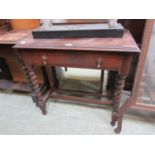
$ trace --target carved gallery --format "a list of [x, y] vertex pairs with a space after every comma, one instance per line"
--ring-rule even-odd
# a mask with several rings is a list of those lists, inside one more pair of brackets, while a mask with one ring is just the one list
[[153, 19], [0, 19], [0, 134], [155, 134], [155, 74], [154, 70], [155, 66], [155, 24]]

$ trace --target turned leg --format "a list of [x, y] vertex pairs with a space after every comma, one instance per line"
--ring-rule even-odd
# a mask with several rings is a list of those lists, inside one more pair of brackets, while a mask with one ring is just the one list
[[32, 93], [32, 98], [33, 102], [35, 102], [37, 106], [41, 109], [42, 113], [44, 114], [48, 113], [46, 111], [46, 103], [47, 102], [43, 101], [43, 97], [40, 89], [39, 84], [37, 80], [37, 77], [32, 66], [28, 64], [26, 66], [24, 61], [22, 55], [19, 50], [16, 54], [17, 55], [17, 59], [22, 66], [25, 76], [31, 89]]
[[20, 64], [21, 64], [23, 71], [25, 75], [25, 77], [27, 81], [32, 92], [31, 95], [33, 102], [37, 103], [36, 104], [37, 107], [38, 105], [38, 100], [34, 92], [34, 87], [29, 73], [28, 69], [25, 64], [21, 54], [19, 51], [17, 54], [16, 52], [17, 59]]
[[[123, 115], [128, 108], [130, 102], [128, 100], [126, 105], [126, 102], [120, 109], [119, 106], [120, 101], [121, 97], [122, 92], [123, 94], [123, 89], [125, 84], [125, 80], [129, 72], [130, 67], [132, 60], [133, 55], [131, 54], [127, 54], [126, 56], [125, 54], [122, 62], [122, 65], [119, 71], [119, 76], [118, 74], [115, 87], [114, 96], [113, 106], [112, 115], [112, 119], [111, 124], [114, 125], [115, 125], [116, 121], [118, 121], [117, 128], [115, 130], [116, 133], [119, 133], [121, 131]], [[118, 109], [119, 107], [119, 111]]]
[[124, 83], [125, 85], [125, 80], [126, 76], [120, 75], [118, 75], [117, 78], [115, 88], [114, 94], [114, 98], [112, 108], [112, 118], [111, 125], [114, 126], [118, 118], [118, 111], [119, 105], [121, 98], [121, 94], [123, 93]]
[[31, 96], [34, 103], [35, 101], [36, 105], [37, 106], [39, 105], [37, 104], [38, 102], [36, 97], [34, 93], [34, 90], [32, 82], [29, 74], [28, 70], [24, 64], [22, 64], [22, 68], [24, 72], [26, 79], [29, 85], [32, 92]]
[[37, 106], [39, 106], [39, 107], [42, 111], [43, 115], [44, 114], [48, 113], [46, 111], [46, 105], [43, 100], [42, 94], [37, 80], [36, 75], [32, 66], [31, 66], [27, 68], [30, 78], [31, 83], [32, 83], [33, 90], [36, 100]]
[[50, 86], [51, 89], [58, 88], [59, 86], [59, 82], [57, 78], [56, 71], [55, 67], [53, 66], [54, 67], [50, 67], [50, 65], [48, 63], [48, 58], [45, 54], [42, 58], [43, 62], [44, 65], [47, 73]]

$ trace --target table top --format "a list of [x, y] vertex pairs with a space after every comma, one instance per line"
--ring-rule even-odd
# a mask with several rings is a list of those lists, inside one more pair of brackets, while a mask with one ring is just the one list
[[140, 52], [140, 51], [135, 41], [129, 31], [125, 31], [123, 37], [121, 38], [76, 38], [58, 39], [33, 39], [32, 35], [30, 35], [24, 39], [18, 42], [17, 43], [14, 47], [14, 48], [21, 49], [41, 49], [60, 50], [64, 50], [89, 51], [102, 51], [121, 52]]
[[20, 40], [31, 34], [31, 31], [27, 30], [24, 30], [20, 31], [11, 31], [1, 32], [0, 35], [0, 44], [13, 44], [14, 45], [15, 44]]

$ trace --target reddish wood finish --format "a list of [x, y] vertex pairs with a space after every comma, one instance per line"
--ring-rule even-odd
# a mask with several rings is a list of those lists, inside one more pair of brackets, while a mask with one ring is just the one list
[[16, 44], [16, 43], [30, 34], [31, 34], [31, 31], [7, 31], [1, 35], [0, 36], [0, 44], [11, 44], [12, 45]]
[[57, 99], [69, 101], [80, 102], [89, 103], [98, 104], [102, 104], [111, 105], [112, 103], [112, 101], [108, 100], [101, 101], [97, 99], [88, 98], [82, 97], [68, 96], [65, 95], [51, 94], [51, 96], [53, 99]]
[[64, 89], [58, 88], [60, 89], [56, 89], [55, 92], [58, 93], [65, 93], [66, 92], [72, 94], [78, 94], [83, 96], [84, 95], [91, 96], [102, 97], [106, 97], [108, 96], [104, 94], [103, 95], [101, 91], [100, 93], [94, 92], [88, 92], [82, 91], [72, 90]]
[[[21, 66], [17, 60], [17, 58], [15, 54], [15, 50], [11, 47], [17, 43], [15, 42], [17, 42], [23, 38], [24, 38], [30, 34], [31, 34], [31, 31], [7, 31], [9, 32], [5, 32], [0, 35], [0, 57], [3, 57], [5, 60], [11, 73], [12, 77], [14, 82], [26, 82], [25, 77], [22, 70]], [[39, 83], [43, 83], [42, 76], [40, 68], [36, 67], [35, 70], [37, 72], [38, 78]]]
[[[35, 72], [31, 70], [33, 66], [45, 65], [47, 68], [47, 65], [54, 66], [74, 67], [85, 68], [92, 68], [104, 70], [105, 69], [118, 71], [118, 77], [115, 82], [117, 86], [114, 88], [113, 101], [108, 101], [108, 103], [112, 103], [112, 124], [114, 124], [118, 119], [117, 111], [119, 106], [120, 100], [124, 85], [125, 79], [128, 73], [133, 55], [139, 53], [140, 51], [134, 40], [131, 35], [127, 30], [124, 34], [123, 38], [101, 38], [69, 39], [34, 39], [30, 36], [17, 43], [14, 48], [18, 49], [18, 53], [22, 60], [25, 64], [25, 66], [28, 70], [29, 74], [33, 74], [34, 78], [29, 78], [29, 83], [33, 83], [33, 90], [35, 95], [37, 99], [37, 104], [45, 115], [46, 111], [46, 102], [42, 100], [42, 97], [37, 83], [36, 78]], [[87, 102], [107, 104], [107, 101], [103, 101], [94, 99], [84, 98], [79, 98], [71, 96], [61, 95], [52, 94], [51, 96], [54, 98], [66, 100], [74, 100], [80, 102]], [[51, 88], [51, 92], [53, 93], [55, 88]]]
[[129, 31], [126, 31], [123, 36], [122, 38], [105, 38], [107, 39], [101, 38], [74, 38], [68, 39], [33, 39], [31, 35], [20, 41], [13, 47], [20, 49], [38, 49], [63, 50], [72, 50], [81, 51], [81, 50], [90, 52], [91, 51], [97, 51], [104, 52], [102, 51], [117, 52], [133, 52], [138, 53], [136, 52], [140, 50], [139, 49], [136, 43], [131, 35]]
[[[124, 58], [123, 55], [114, 53], [105, 53], [101, 55], [100, 53], [96, 52], [97, 53], [84, 52], [66, 51], [53, 51], [53, 52], [46, 50], [39, 50], [36, 52], [30, 51], [32, 50], [26, 51], [26, 49], [23, 53], [24, 60], [28, 60], [30, 64], [38, 65], [43, 64], [43, 58], [46, 57], [47, 59], [47, 63], [52, 66], [55, 65], [55, 66], [64, 67], [68, 67], [87, 68], [91, 68], [98, 69], [103, 68], [108, 69], [117, 70], [121, 67], [121, 63]], [[98, 62], [99, 61], [101, 62]]]

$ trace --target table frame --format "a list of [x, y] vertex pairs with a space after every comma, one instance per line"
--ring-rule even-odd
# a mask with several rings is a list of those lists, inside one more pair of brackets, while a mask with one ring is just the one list
[[[56, 99], [71, 101], [91, 103], [100, 104], [112, 105], [111, 125], [114, 126], [118, 122], [120, 115], [118, 114], [119, 106], [126, 78], [128, 74], [133, 56], [139, 53], [139, 49], [133, 39], [129, 32], [125, 32], [125, 33], [122, 39], [112, 39], [114, 38], [106, 39], [100, 39], [96, 38], [86, 39], [71, 39], [67, 40], [63, 39], [47, 40], [35, 40], [30, 36], [16, 44], [16, 45], [13, 47], [17, 49], [16, 53], [24, 71], [25, 75], [33, 93], [32, 99], [41, 110], [43, 114], [47, 114], [46, 107], [46, 103], [50, 97]], [[61, 90], [57, 87], [58, 83], [55, 77], [56, 73], [55, 70], [51, 70], [51, 67], [67, 67], [84, 68], [104, 70], [110, 70], [119, 72], [115, 80], [115, 84], [111, 91], [112, 93], [110, 97], [104, 94], [97, 94], [98, 96], [106, 98], [105, 100], [82, 97], [63, 95], [57, 93], [67, 91], [69, 90]], [[39, 84], [37, 80], [37, 76], [34, 70], [34, 66], [41, 66], [43, 65], [46, 69], [50, 86], [50, 88], [46, 94], [43, 94], [40, 89]], [[66, 44], [65, 41], [72, 43], [76, 46], [71, 47]], [[80, 93], [84, 94], [84, 92], [75, 92]], [[115, 132], [118, 132], [117, 128], [116, 128]], [[90, 95], [96, 95], [95, 93]], [[121, 125], [117, 124], [117, 127]]]

